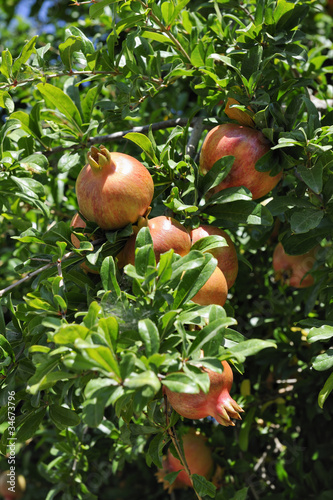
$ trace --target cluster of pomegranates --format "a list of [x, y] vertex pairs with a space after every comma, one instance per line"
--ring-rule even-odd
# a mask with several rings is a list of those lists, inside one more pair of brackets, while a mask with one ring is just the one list
[[[210, 225], [202, 225], [193, 229], [187, 229], [173, 217], [161, 216], [148, 218], [154, 191], [153, 179], [142, 163], [128, 155], [109, 151], [104, 147], [92, 147], [88, 155], [88, 162], [77, 177], [76, 190], [80, 212], [86, 220], [94, 222], [103, 230], [116, 230], [132, 223], [134, 231], [117, 257], [119, 269], [135, 262], [135, 245], [137, 233], [141, 227], [147, 226], [151, 234], [156, 261], [159, 262], [160, 255], [172, 249], [181, 256], [186, 256], [197, 241], [212, 234], [224, 237], [228, 245], [210, 250], [217, 261], [217, 266], [210, 278], [191, 300], [200, 305], [216, 304], [223, 306], [226, 302], [228, 291], [234, 284], [238, 273], [238, 261], [235, 247], [230, 237], [223, 229]], [[255, 163], [271, 149], [269, 143], [262, 133], [254, 128], [254, 123], [248, 115], [243, 121], [246, 125], [230, 123], [220, 125], [212, 129], [204, 140], [200, 156], [200, 171], [205, 175], [221, 157], [232, 154], [235, 158], [231, 171], [222, 182], [211, 190], [209, 196], [229, 187], [245, 186], [251, 191], [253, 199], [258, 199], [269, 193], [281, 179], [282, 172], [272, 177], [268, 172], [260, 172], [255, 169]], [[233, 419], [240, 419], [241, 408], [230, 396], [233, 374], [229, 364], [223, 360], [221, 374], [203, 367], [210, 380], [210, 388], [208, 393], [191, 394], [174, 392], [164, 385], [164, 393], [175, 411], [188, 419], [200, 419], [211, 415], [220, 424], [226, 426], [234, 425]], [[273, 266], [278, 276], [294, 287], [312, 286], [313, 278], [309, 273], [314, 262], [314, 252], [301, 256], [287, 256], [280, 242], [274, 251]], [[208, 477], [211, 469], [211, 460], [205, 440], [190, 432], [184, 439], [184, 449], [198, 446], [198, 453], [207, 454], [206, 469], [200, 469], [199, 473]], [[179, 465], [174, 457], [168, 454], [164, 467], [166, 471], [178, 470]], [[75, 228], [85, 228], [86, 223], [77, 213], [70, 224]], [[191, 485], [191, 480], [184, 471], [179, 474], [177, 481], [186, 485]], [[196, 462], [188, 458], [191, 471], [196, 473]], [[80, 241], [72, 233], [72, 243], [79, 249]], [[226, 111], [230, 118], [234, 117], [230, 101]], [[235, 117], [242, 116], [238, 109]], [[85, 271], [92, 271], [85, 265]]]

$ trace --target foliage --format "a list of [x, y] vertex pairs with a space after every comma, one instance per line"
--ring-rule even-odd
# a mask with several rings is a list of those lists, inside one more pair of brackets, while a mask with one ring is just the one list
[[[323, 2], [308, 0], [215, 0], [203, 3], [195, 0], [61, 2], [32, 3], [29, 22], [16, 15], [19, 2], [12, 0], [0, 6], [1, 46], [0, 85], [1, 126], [0, 133], [0, 264], [0, 377], [1, 469], [7, 469], [8, 393], [15, 390], [16, 468], [27, 477], [27, 498], [169, 498], [154, 476], [169, 445], [188, 425], [206, 434], [221, 476], [215, 484], [194, 477], [196, 496], [218, 500], [324, 498], [332, 496], [330, 429], [333, 384], [332, 359], [333, 313], [332, 286], [333, 185], [332, 162], [332, 17]], [[236, 243], [241, 269], [225, 306], [199, 306], [190, 301], [216, 268], [216, 261], [206, 250], [224, 244], [213, 236], [206, 247], [198, 245], [184, 258], [168, 251], [156, 264], [149, 230], [143, 227], [137, 236], [135, 265], [118, 271], [116, 257], [134, 228], [104, 232], [89, 222], [88, 227], [98, 236], [93, 242], [79, 230], [75, 232], [81, 242], [79, 250], [72, 245], [70, 221], [78, 209], [74, 183], [92, 145], [100, 145], [138, 157], [154, 177], [155, 193], [150, 217], [170, 213], [188, 228], [207, 222], [227, 230]], [[199, 173], [198, 154], [207, 129], [230, 120], [223, 110], [229, 97], [237, 99], [236, 107], [253, 118], [255, 126], [272, 142], [271, 151], [255, 166], [259, 171], [283, 172], [283, 178], [268, 198], [254, 201], [245, 187], [226, 189], [209, 198], [206, 193], [228, 174], [234, 158], [226, 157], [204, 177]], [[234, 367], [234, 397], [245, 409], [243, 421], [233, 428], [217, 426], [212, 420], [183, 421], [163, 404], [163, 384], [179, 392], [207, 391], [209, 381], [201, 366], [218, 371], [224, 358]], [[274, 281], [271, 256], [279, 238], [288, 254], [300, 254], [320, 245], [314, 272], [315, 286], [298, 291]], [[86, 274], [79, 266], [84, 259], [101, 274]], [[194, 490], [176, 491], [176, 499], [195, 498]]]

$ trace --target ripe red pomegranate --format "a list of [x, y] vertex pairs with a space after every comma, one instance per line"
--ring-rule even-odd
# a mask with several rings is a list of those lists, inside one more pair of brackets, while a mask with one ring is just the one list
[[14, 471], [5, 470], [0, 475], [0, 495], [3, 496], [4, 500], [17, 500], [21, 499], [23, 495], [26, 488], [26, 481], [23, 475], [16, 475]]
[[[172, 217], [160, 216], [148, 220], [147, 223], [153, 242], [155, 256], [158, 263], [160, 255], [172, 249], [179, 255], [184, 256], [189, 253], [191, 246], [191, 240], [189, 232], [182, 226], [182, 224]], [[118, 266], [122, 267], [129, 263], [134, 265], [135, 259], [135, 248], [136, 234], [133, 234], [128, 240], [118, 256]]]
[[210, 277], [207, 281], [203, 286], [191, 300], [197, 304], [202, 305], [209, 305], [214, 304], [219, 305], [223, 307], [226, 301], [228, 292], [228, 288], [226, 279], [222, 271], [217, 267], [216, 267], [214, 271]]
[[109, 152], [105, 147], [101, 146], [100, 150], [93, 146], [88, 154], [88, 162], [79, 173], [76, 183], [76, 192], [80, 211], [87, 220], [95, 222], [104, 230], [115, 230], [123, 227], [130, 223], [135, 223], [139, 217], [145, 214], [153, 198], [154, 186], [152, 178], [147, 169], [136, 159], [128, 155], [116, 152]]
[[233, 381], [233, 374], [229, 364], [225, 361], [222, 361], [223, 373], [218, 373], [206, 368], [202, 368], [209, 375], [210, 383], [210, 389], [206, 395], [202, 390], [198, 394], [176, 393], [164, 386], [164, 390], [173, 409], [182, 416], [191, 419], [200, 419], [209, 416], [214, 417], [220, 425], [229, 426], [235, 425], [231, 418], [241, 420], [239, 413], [244, 411], [231, 397], [230, 392]]
[[[84, 220], [80, 217], [79, 213], [76, 213], [72, 219], [71, 223], [71, 227], [76, 228], [85, 228], [86, 224]], [[99, 271], [96, 270], [91, 268], [84, 262], [82, 262], [81, 267], [84, 271], [96, 274], [99, 274]], [[80, 246], [80, 241], [72, 232], [71, 237], [72, 244], [77, 248], [81, 247]], [[93, 241], [95, 239], [93, 235], [92, 234], [91, 238]]]
[[200, 239], [210, 235], [216, 235], [221, 236], [226, 239], [228, 246], [217, 248], [210, 251], [210, 252], [218, 261], [218, 267], [223, 273], [227, 282], [228, 289], [230, 289], [235, 282], [238, 272], [238, 260], [235, 247], [229, 235], [223, 230], [211, 225], [203, 225], [191, 231], [192, 245]]
[[[207, 438], [193, 429], [190, 429], [188, 433], [183, 436], [184, 455], [191, 474], [198, 474], [205, 477], [209, 481], [212, 476], [214, 464], [211, 450], [207, 445]], [[164, 488], [169, 490], [170, 493], [173, 489], [181, 488], [192, 487], [192, 483], [190, 477], [184, 469], [184, 467], [178, 459], [173, 456], [169, 450], [166, 457], [163, 461], [163, 469], [158, 471], [157, 475], [159, 482], [163, 482]], [[180, 470], [181, 470], [176, 479], [171, 485], [165, 478], [165, 475]]]
[[203, 174], [206, 174], [220, 158], [231, 154], [235, 159], [231, 170], [225, 179], [217, 186], [210, 191], [213, 194], [230, 187], [245, 186], [251, 191], [253, 199], [257, 199], [269, 193], [277, 184], [282, 176], [282, 172], [272, 178], [268, 172], [258, 172], [255, 168], [256, 162], [266, 153], [270, 150], [270, 144], [263, 134], [259, 131], [252, 128], [231, 123], [227, 123], [218, 126], [212, 129], [207, 135], [203, 144], [200, 156], [200, 169]]
[[300, 255], [290, 255], [286, 254], [281, 242], [279, 242], [275, 248], [273, 255], [273, 267], [276, 274], [276, 279], [281, 281], [286, 284], [298, 288], [305, 288], [313, 285], [314, 279], [312, 275], [307, 273], [312, 269], [314, 264], [316, 261], [316, 254], [318, 247], [313, 248], [307, 253]]

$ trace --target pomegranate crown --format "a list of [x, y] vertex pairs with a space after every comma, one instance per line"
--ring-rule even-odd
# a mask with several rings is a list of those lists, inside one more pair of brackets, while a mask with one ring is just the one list
[[108, 165], [112, 162], [111, 158], [111, 154], [109, 150], [103, 146], [100, 146], [100, 149], [94, 146], [93, 145], [87, 155], [88, 161], [88, 162], [92, 168], [100, 170], [107, 165]]

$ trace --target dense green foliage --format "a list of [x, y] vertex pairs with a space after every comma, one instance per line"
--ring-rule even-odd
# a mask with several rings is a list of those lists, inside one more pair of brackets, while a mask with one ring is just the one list
[[[177, 490], [171, 495], [178, 500], [200, 497], [220, 500], [333, 498], [331, 432], [333, 375], [332, 371], [333, 303], [333, 155], [332, 18], [324, 3], [313, 0], [213, 0], [205, 3], [192, 0], [66, 2], [31, 2], [29, 21], [19, 17], [16, 0], [0, 5], [1, 53], [0, 78], [0, 396], [0, 470], [7, 469], [8, 394], [15, 390], [16, 470], [27, 478], [26, 499], [170, 498], [154, 476], [173, 434], [193, 425], [207, 436], [221, 475], [219, 485], [195, 478], [195, 490]], [[87, 228], [96, 231], [94, 245], [83, 233], [77, 233], [82, 245], [76, 250], [71, 241], [70, 221], [78, 209], [74, 185], [90, 147], [103, 145], [112, 151], [121, 151], [141, 160], [154, 178], [155, 190], [150, 217], [170, 213], [188, 228], [208, 222], [228, 231], [236, 245], [240, 269], [235, 285], [231, 288], [225, 307], [195, 305], [191, 300], [215, 269], [217, 261], [206, 251], [224, 243], [215, 236], [182, 258], [170, 251], [156, 264], [149, 230], [139, 231], [135, 264], [118, 271], [115, 257], [133, 231], [131, 224], [118, 231], [102, 231], [90, 222]], [[231, 120], [224, 111], [228, 96], [239, 100], [238, 108], [252, 116], [255, 125], [272, 143], [271, 151], [257, 164], [258, 171], [284, 172], [280, 184], [263, 199], [253, 201], [250, 191], [243, 187], [229, 188], [208, 199], [205, 194], [226, 176], [231, 166], [230, 156], [218, 164], [211, 175], [201, 176], [198, 166], [199, 150], [208, 129]], [[201, 421], [183, 420], [174, 412], [169, 416], [163, 404], [162, 384], [180, 392], [208, 391], [209, 379], [200, 366], [219, 371], [224, 358], [232, 365], [235, 376], [232, 396], [245, 409], [243, 420], [234, 427], [222, 427], [208, 418]], [[315, 284], [309, 288], [294, 289], [275, 281], [271, 257], [279, 239], [289, 254], [300, 254], [320, 245], [314, 270]], [[101, 274], [86, 274], [80, 266], [84, 259]]]

